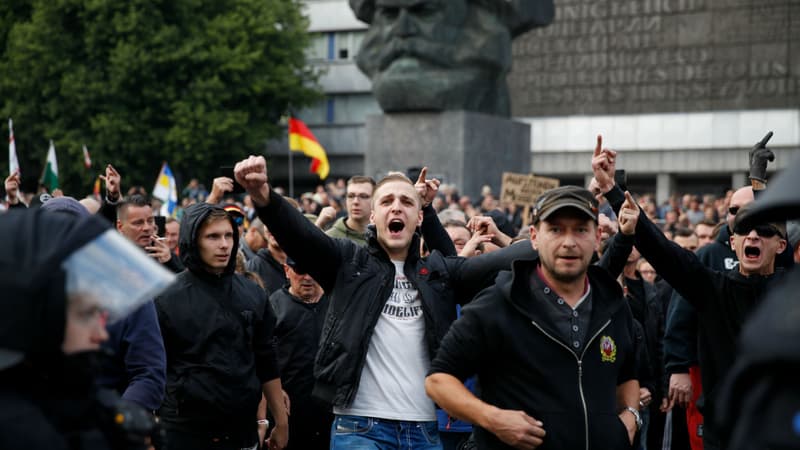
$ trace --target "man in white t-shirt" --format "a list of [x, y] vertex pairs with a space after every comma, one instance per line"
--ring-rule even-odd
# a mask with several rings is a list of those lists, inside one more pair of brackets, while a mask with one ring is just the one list
[[[331, 448], [440, 449], [434, 403], [425, 395], [424, 380], [432, 358], [455, 316], [455, 303], [468, 301], [482, 288], [490, 284], [497, 270], [509, 267], [511, 260], [530, 252], [530, 245], [523, 245], [468, 260], [442, 254], [455, 255], [455, 249], [429, 204], [438, 189], [438, 180], [425, 180], [426, 170], [422, 171], [416, 185], [403, 175], [391, 174], [377, 183], [373, 194], [371, 220], [375, 228], [368, 230], [368, 244], [364, 248], [347, 240], [330, 238], [310, 223], [268, 185], [265, 158], [252, 156], [236, 165], [235, 176], [251, 195], [259, 216], [289, 256], [316, 280], [331, 298], [315, 363], [315, 396], [330, 403], [336, 416], [332, 427]], [[419, 254], [419, 237], [415, 231], [420, 225], [431, 255], [422, 259]]]

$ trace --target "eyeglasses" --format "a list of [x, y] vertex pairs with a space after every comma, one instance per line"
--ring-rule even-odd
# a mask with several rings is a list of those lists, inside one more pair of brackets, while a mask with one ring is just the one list
[[347, 199], [353, 200], [357, 198], [361, 200], [369, 200], [371, 196], [367, 194], [361, 193], [363, 194], [349, 193], [346, 195]]
[[740, 208], [739, 206], [732, 206], [728, 208], [729, 215], [730, 214], [734, 216], [736, 215]]
[[743, 229], [743, 227], [737, 227], [733, 233], [744, 236], [748, 235], [751, 231], [755, 230], [758, 236], [764, 238], [770, 238], [779, 235], [780, 237], [781, 233], [778, 229], [771, 225], [758, 225], [748, 229]]

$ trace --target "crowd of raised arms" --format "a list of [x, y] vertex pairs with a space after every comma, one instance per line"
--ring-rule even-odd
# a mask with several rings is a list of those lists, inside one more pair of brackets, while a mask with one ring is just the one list
[[195, 178], [182, 190], [178, 207], [165, 218], [161, 202], [141, 187], [127, 187], [113, 164], [106, 165], [101, 195], [84, 197], [61, 192], [21, 193], [19, 173], [7, 176], [0, 228], [6, 238], [0, 250], [0, 448], [294, 449], [692, 449], [799, 448], [800, 414], [775, 398], [798, 398], [779, 368], [781, 345], [764, 333], [763, 309], [788, 291], [779, 284], [799, 279], [792, 267], [800, 258], [800, 228], [787, 208], [763, 213], [762, 198], [768, 199], [767, 164], [776, 156], [762, 145], [749, 152], [751, 186], [735, 186], [720, 195], [673, 194], [661, 205], [649, 194], [631, 193], [615, 182], [615, 171], [623, 166], [625, 155], [604, 147], [600, 135], [586, 169], [595, 175], [588, 186], [564, 186], [545, 192], [529, 208], [504, 202], [486, 185], [477, 199], [459, 194], [457, 187], [427, 178], [427, 167], [412, 178], [395, 171], [378, 180], [360, 175], [328, 182], [293, 200], [282, 187], [271, 185], [266, 159], [254, 155], [235, 164], [234, 177], [209, 179], [210, 191]]

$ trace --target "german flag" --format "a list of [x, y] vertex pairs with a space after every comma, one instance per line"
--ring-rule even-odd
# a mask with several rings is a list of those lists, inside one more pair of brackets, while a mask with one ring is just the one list
[[305, 123], [298, 119], [289, 118], [289, 150], [301, 152], [306, 156], [312, 159], [310, 167], [310, 172], [318, 174], [320, 179], [325, 179], [329, 173], [329, 165], [326, 152], [308, 128]]

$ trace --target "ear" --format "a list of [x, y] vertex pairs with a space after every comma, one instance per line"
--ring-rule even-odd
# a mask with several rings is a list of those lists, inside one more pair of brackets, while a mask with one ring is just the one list
[[369, 216], [370, 222], [370, 224], [375, 224], [374, 217], [374, 208], [370, 213], [370, 218]]
[[284, 272], [288, 279], [289, 273], [290, 268], [289, 268], [288, 264], [283, 264]]
[[423, 221], [423, 211], [420, 209], [418, 212], [418, 219], [416, 225], [418, 227], [420, 227]]
[[731, 249], [735, 252], [735, 237], [732, 233], [731, 236], [729, 238], [729, 245]]
[[534, 250], [538, 250], [537, 235], [537, 231], [534, 225], [530, 225], [529, 228], [530, 238], [532, 246]]
[[120, 233], [122, 230], [122, 223], [118, 218], [116, 221], [116, 228]]
[[777, 249], [776, 254], [777, 255], [781, 254], [786, 249], [787, 245], [787, 240], [785, 239], [780, 239], [778, 245]]
[[795, 246], [793, 256], [794, 261], [796, 264], [800, 264], [800, 242], [798, 242]]

